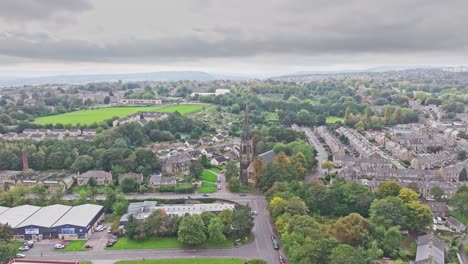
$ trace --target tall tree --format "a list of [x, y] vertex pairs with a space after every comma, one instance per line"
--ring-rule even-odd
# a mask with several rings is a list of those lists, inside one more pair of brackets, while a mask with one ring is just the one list
[[223, 233], [223, 224], [219, 218], [218, 217], [214, 217], [210, 219], [210, 222], [208, 226], [208, 236], [211, 240], [216, 241], [223, 241], [227, 239]]
[[261, 159], [258, 157], [256, 157], [253, 162], [253, 166], [252, 164], [253, 170], [253, 180], [257, 183], [260, 178], [265, 172], [266, 168], [265, 164], [262, 159]]
[[383, 198], [390, 196], [399, 196], [401, 188], [402, 188], [397, 182], [391, 181], [383, 181], [379, 186], [377, 192], [380, 197]]
[[358, 245], [362, 242], [364, 238], [370, 234], [371, 230], [371, 225], [369, 221], [357, 213], [353, 213], [345, 217], [339, 219], [335, 224], [335, 237], [340, 241], [354, 246]]
[[9, 263], [9, 261], [15, 257], [16, 253], [16, 248], [12, 247], [9, 243], [4, 242], [0, 242], [0, 264], [5, 264]]
[[406, 203], [414, 202], [418, 200], [419, 196], [416, 192], [408, 188], [402, 188], [400, 191], [399, 197]]
[[331, 251], [330, 260], [329, 264], [362, 264], [363, 262], [363, 254], [362, 250], [358, 248], [354, 248], [350, 246], [345, 244], [342, 244], [335, 248]]
[[232, 231], [234, 235], [238, 238], [243, 238], [248, 235], [249, 235], [253, 226], [253, 219], [251, 213], [251, 208], [247, 206], [240, 205], [236, 205], [233, 213], [232, 222]]
[[455, 194], [449, 202], [449, 204], [455, 207], [457, 211], [465, 217], [468, 216], [468, 188], [462, 187], [460, 188], [459, 188]]
[[195, 179], [199, 179], [203, 173], [204, 167], [200, 161], [193, 161], [190, 165], [190, 173]]
[[179, 226], [178, 231], [178, 241], [184, 244], [189, 245], [198, 245], [206, 241], [206, 235], [204, 231], [204, 224], [202, 219], [200, 215], [187, 215], [183, 217], [183, 218]]
[[398, 256], [398, 251], [399, 249], [402, 236], [400, 232], [399, 226], [395, 226], [390, 228], [385, 232], [383, 241], [382, 242], [381, 246], [384, 252], [384, 255], [390, 257], [394, 258]]

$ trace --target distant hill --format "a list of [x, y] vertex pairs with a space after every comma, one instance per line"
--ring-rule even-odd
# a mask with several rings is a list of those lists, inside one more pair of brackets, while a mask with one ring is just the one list
[[0, 87], [11, 86], [34, 85], [49, 84], [82, 84], [96, 82], [105, 82], [122, 80], [123, 82], [136, 81], [178, 81], [182, 80], [203, 81], [215, 80], [216, 78], [212, 75], [205, 72], [193, 71], [164, 71], [160, 72], [139, 73], [121, 74], [107, 74], [85, 75], [69, 75], [49, 76], [30, 78], [6, 79], [0, 79]]

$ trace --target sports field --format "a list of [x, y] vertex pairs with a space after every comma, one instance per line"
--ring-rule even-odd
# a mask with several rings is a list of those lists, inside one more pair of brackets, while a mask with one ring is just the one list
[[87, 125], [106, 120], [116, 116], [120, 118], [129, 115], [139, 112], [173, 112], [177, 111], [184, 115], [185, 114], [196, 112], [202, 110], [205, 105], [199, 104], [185, 104], [181, 105], [168, 105], [156, 106], [134, 107], [110, 107], [88, 110], [83, 110], [50, 116], [40, 117], [35, 120], [35, 123], [43, 125], [50, 124], [64, 124], [62, 125], [70, 124], [74, 125], [78, 124]]

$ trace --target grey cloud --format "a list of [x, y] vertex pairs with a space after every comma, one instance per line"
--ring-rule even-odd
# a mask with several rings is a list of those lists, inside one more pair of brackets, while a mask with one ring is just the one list
[[59, 0], [2, 0], [0, 3], [0, 18], [9, 21], [22, 21], [47, 19], [58, 13], [69, 13], [82, 12], [91, 9], [92, 6], [89, 0], [73, 0], [69, 1]]
[[[188, 19], [174, 22], [174, 28], [169, 27], [163, 32], [157, 35], [146, 34], [127, 36], [116, 34], [114, 39], [106, 40], [77, 37], [73, 35], [64, 36], [50, 32], [15, 33], [9, 32], [0, 35], [0, 55], [35, 60], [129, 62], [133, 63], [174, 60], [195, 60], [203, 58], [237, 58], [260, 56], [299, 56], [348, 55], [381, 54], [386, 56], [406, 54], [439, 53], [467, 55], [468, 37], [463, 31], [468, 27], [468, 22], [465, 18], [468, 8], [464, 1], [406, 0], [382, 1], [369, 0], [307, 1], [274, 0], [276, 1], [254, 1], [256, 5], [243, 1], [235, 1], [240, 5], [239, 9], [229, 9], [223, 1], [202, 2], [200, 9], [203, 14], [204, 23]], [[66, 1], [71, 5], [57, 4], [65, 1], [43, 1], [54, 4], [54, 10], [70, 11], [91, 8], [87, 1]], [[231, 19], [224, 14], [234, 12], [239, 15], [237, 19]], [[192, 2], [188, 2], [188, 15], [195, 10]], [[25, 11], [15, 17], [24, 16], [29, 11]], [[154, 15], [155, 25], [159, 16]], [[6, 1], [12, 5], [18, 1]], [[22, 3], [37, 2], [22, 0]], [[47, 9], [41, 5], [40, 9]]]

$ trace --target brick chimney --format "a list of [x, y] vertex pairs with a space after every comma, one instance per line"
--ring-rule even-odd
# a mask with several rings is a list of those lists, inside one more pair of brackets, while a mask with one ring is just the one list
[[29, 168], [28, 167], [28, 154], [26, 150], [23, 150], [22, 154], [23, 168], [23, 172], [27, 172]]

